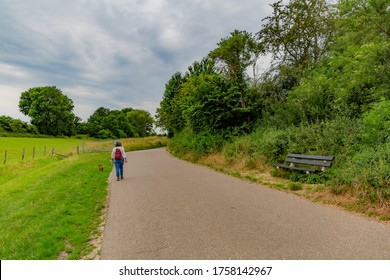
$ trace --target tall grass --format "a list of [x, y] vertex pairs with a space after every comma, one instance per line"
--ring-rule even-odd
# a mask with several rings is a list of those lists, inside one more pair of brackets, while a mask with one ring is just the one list
[[[167, 137], [155, 136], [150, 137], [140, 138], [132, 138], [120, 139], [121, 142], [126, 151], [140, 150], [158, 148], [167, 146], [168, 142]], [[85, 143], [85, 147], [86, 151], [91, 152], [111, 151], [114, 144], [114, 140], [101, 140], [99, 141], [89, 141]]]

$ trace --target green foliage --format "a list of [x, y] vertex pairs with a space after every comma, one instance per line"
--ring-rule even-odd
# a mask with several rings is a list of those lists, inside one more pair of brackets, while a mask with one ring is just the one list
[[73, 105], [73, 101], [61, 92], [62, 91], [54, 86], [42, 87], [32, 88], [27, 91], [22, 93], [20, 98], [19, 105], [20, 111], [31, 118], [31, 123], [37, 127], [40, 133], [54, 136], [61, 135], [65, 135], [69, 136], [74, 134], [75, 124], [77, 120], [76, 116], [72, 113], [74, 107]]
[[0, 116], [0, 134], [6, 135], [11, 133], [14, 134], [39, 134], [37, 127], [33, 125], [31, 125], [27, 123], [17, 119], [13, 119], [12, 117], [6, 116]]
[[106, 129], [104, 129], [100, 130], [95, 136], [94, 134], [94, 137], [102, 139], [113, 139], [115, 137], [110, 130]]
[[100, 106], [90, 117], [86, 125], [89, 136], [104, 139], [115, 138], [138, 137], [150, 136], [153, 132], [153, 125], [154, 121], [148, 112], [141, 110], [135, 110], [131, 108], [127, 108], [120, 110], [111, 110]]
[[262, 20], [266, 22], [258, 33], [261, 42], [274, 56], [282, 61], [282, 64], [291, 65], [298, 69], [303, 70], [319, 61], [324, 55], [333, 37], [335, 29], [334, 22], [335, 12], [326, 0], [291, 0], [285, 6], [283, 0], [279, 0], [271, 5], [273, 9], [273, 14]]
[[390, 142], [390, 100], [383, 100], [383, 101], [376, 103], [371, 110], [367, 112], [363, 117], [363, 123], [364, 127], [361, 133], [362, 142], [367, 145], [375, 147], [376, 145], [385, 144]]
[[302, 189], [303, 187], [301, 183], [297, 183], [293, 182], [295, 183], [290, 183], [288, 184], [288, 188], [293, 191], [303, 190]]
[[195, 133], [188, 129], [186, 129], [176, 135], [170, 142], [168, 146], [172, 153], [176, 155], [181, 156], [188, 154], [192, 154], [195, 159], [199, 158], [201, 156], [219, 151], [221, 149], [224, 138], [220, 135], [216, 135], [204, 132], [199, 133]]
[[[164, 96], [157, 114], [158, 124], [167, 130], [171, 137], [187, 128], [196, 133], [200, 132], [229, 134], [240, 129], [247, 130], [250, 126], [251, 121], [260, 116], [262, 103], [256, 91], [248, 90], [246, 69], [249, 65], [254, 63], [254, 58], [260, 50], [249, 33], [237, 31], [232, 32], [230, 37], [221, 40], [218, 48], [208, 54], [213, 60], [206, 58], [199, 62], [195, 62], [183, 76], [180, 72], [173, 75], [166, 85]], [[222, 65], [221, 74], [215, 70], [214, 63]]]
[[89, 118], [87, 124], [87, 130], [89, 135], [93, 137], [97, 137], [98, 133], [102, 130], [104, 129], [102, 123], [103, 119], [109, 115], [110, 111], [109, 109], [103, 107], [99, 107]]
[[238, 88], [240, 92], [239, 100], [241, 108], [246, 108], [248, 105], [246, 85], [245, 81], [247, 76], [246, 70], [249, 66], [254, 64], [257, 57], [257, 54], [263, 51], [261, 46], [257, 43], [250, 33], [243, 31], [234, 30], [230, 35], [230, 37], [224, 38], [218, 43], [218, 48], [217, 48], [209, 53], [209, 57], [215, 60], [217, 64], [220, 64], [221, 71], [227, 74], [232, 84]]
[[[150, 114], [150, 113], [147, 112], [143, 110], [133, 110], [127, 113], [127, 117], [131, 126], [138, 137], [143, 137], [151, 135], [153, 132], [153, 127], [154, 121]], [[121, 138], [127, 137], [125, 136], [121, 136]]]
[[198, 76], [190, 78], [182, 87], [186, 90], [186, 105], [183, 105], [183, 116], [188, 126], [195, 132], [209, 131], [216, 133], [226, 130], [231, 127], [236, 127], [242, 125], [248, 114], [248, 110], [244, 109], [238, 105], [241, 93], [238, 88], [231, 86], [220, 74], [203, 74]]
[[337, 177], [333, 178], [333, 182], [335, 185], [339, 184], [343, 184], [351, 186], [357, 184], [368, 189], [372, 188], [380, 191], [382, 197], [387, 199], [390, 198], [390, 143], [386, 143], [373, 148], [365, 146], [361, 146], [361, 150], [356, 153], [343, 165], [339, 166], [340, 172]]
[[186, 82], [186, 77], [179, 72], [176, 72], [171, 78], [165, 86], [165, 90], [164, 94], [163, 99], [160, 103], [160, 108], [157, 109], [157, 124], [164, 129], [168, 131], [168, 135], [172, 136], [176, 133], [180, 132], [184, 128], [185, 124], [182, 114], [181, 103], [181, 99], [182, 95], [181, 92], [182, 84]]

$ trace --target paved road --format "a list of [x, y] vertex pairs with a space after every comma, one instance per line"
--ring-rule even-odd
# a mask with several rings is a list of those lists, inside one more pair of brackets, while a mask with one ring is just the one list
[[128, 163], [125, 168], [125, 180], [118, 182], [113, 180], [110, 189], [109, 207], [103, 238], [101, 259], [144, 259], [148, 260], [159, 259], [339, 259], [390, 259], [390, 227], [383, 224], [329, 207], [313, 203], [295, 196], [215, 172], [205, 167], [195, 165], [173, 158], [163, 149], [128, 153]]

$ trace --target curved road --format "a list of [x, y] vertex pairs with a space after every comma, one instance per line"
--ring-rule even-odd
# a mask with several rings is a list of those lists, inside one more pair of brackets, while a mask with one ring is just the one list
[[125, 166], [125, 179], [119, 182], [112, 179], [106, 224], [103, 235], [101, 259], [151, 260], [156, 259], [276, 259], [390, 259], [390, 227], [386, 225], [333, 208], [313, 203], [295, 196], [215, 172], [205, 167], [191, 164], [170, 156], [164, 149], [128, 153], [128, 162]]

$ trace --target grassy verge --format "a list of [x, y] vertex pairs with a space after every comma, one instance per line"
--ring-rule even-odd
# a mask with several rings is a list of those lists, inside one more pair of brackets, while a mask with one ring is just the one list
[[[96, 249], [91, 243], [93, 236], [99, 235], [99, 228], [105, 208], [107, 197], [107, 180], [111, 171], [107, 163], [111, 157], [109, 151], [97, 153], [85, 153], [68, 157], [68, 158], [49, 156], [38, 159], [11, 162], [0, 166], [0, 259], [23, 259], [27, 260], [60, 259], [79, 259], [88, 258], [89, 253]], [[144, 149], [164, 146], [163, 139], [157, 139], [139, 138], [135, 140], [123, 140], [124, 143], [128, 142], [127, 151], [138, 149]], [[64, 143], [70, 140], [69, 147], [74, 146], [73, 139], [61, 139]], [[98, 170], [98, 164], [105, 164], [106, 168], [102, 172]], [[112, 141], [107, 141], [108, 150], [112, 149]], [[32, 139], [24, 139], [27, 143]]]
[[97, 227], [105, 204], [107, 193], [107, 180], [110, 170], [99, 172], [97, 165], [107, 158], [107, 154], [86, 154], [65, 159], [49, 158], [44, 160], [26, 163], [14, 167], [18, 168], [6, 170], [12, 173], [8, 180], [2, 176], [2, 182], [0, 190], [0, 259], [56, 259], [61, 258], [78, 259], [87, 254], [92, 249], [88, 243], [91, 234]]

